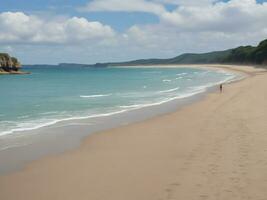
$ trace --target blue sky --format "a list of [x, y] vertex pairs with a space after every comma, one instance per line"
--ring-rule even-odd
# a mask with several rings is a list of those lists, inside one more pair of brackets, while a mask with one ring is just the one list
[[[28, 13], [32, 13], [45, 14], [47, 13], [55, 15], [61, 14], [60, 15], [76, 16], [85, 17], [88, 19], [102, 22], [110, 25], [119, 31], [123, 31], [128, 28], [135, 24], [145, 24], [154, 23], [158, 22], [158, 17], [152, 14], [141, 12], [137, 13], [121, 12], [98, 12], [82, 13], [77, 11], [76, 8], [80, 7], [91, 1], [85, 0], [9, 0], [1, 3], [0, 12], [11, 11], [22, 11]], [[168, 7], [172, 8], [171, 6]]]
[[18, 57], [24, 63], [47, 63], [52, 64], [62, 62], [69, 62], [90, 63], [110, 61], [118, 61], [154, 57], [165, 58], [188, 52], [203, 52], [224, 49], [247, 44], [255, 45], [261, 40], [267, 38], [267, 5], [266, 0], [234, 0], [228, 1], [200, 0], [111, 0], [10, 0], [1, 2], [0, 15], [0, 51], [9, 53]]

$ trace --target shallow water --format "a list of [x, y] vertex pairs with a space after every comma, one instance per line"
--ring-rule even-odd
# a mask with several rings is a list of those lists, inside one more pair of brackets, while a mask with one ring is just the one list
[[61, 121], [73, 119], [80, 119], [109, 116], [115, 114], [152, 105], [158, 105], [176, 99], [188, 97], [203, 92], [208, 88], [217, 84], [231, 80], [237, 75], [227, 72], [202, 69], [180, 68], [103, 68], [99, 69], [91, 68], [47, 68], [26, 68], [33, 74], [20, 76], [0, 76], [1, 91], [0, 106], [0, 137], [10, 134], [22, 134], [22, 130], [29, 130], [36, 129], [54, 124]]

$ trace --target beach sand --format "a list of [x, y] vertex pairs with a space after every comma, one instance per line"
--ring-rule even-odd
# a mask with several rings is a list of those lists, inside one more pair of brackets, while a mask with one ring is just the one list
[[30, 74], [30, 72], [18, 71], [9, 71], [11, 72], [0, 71], [0, 75], [21, 75]]
[[59, 155], [51, 156], [32, 162], [25, 169], [9, 174], [0, 177], [0, 200], [7, 200], [152, 200], [204, 200], [208, 199], [215, 200], [267, 200], [267, 194], [267, 74], [262, 70], [248, 67], [226, 66], [227, 70], [234, 70], [248, 74], [247, 79], [223, 86], [223, 93], [216, 92], [208, 94], [203, 100], [182, 108], [172, 113], [157, 117], [141, 122], [90, 135], [78, 149]]

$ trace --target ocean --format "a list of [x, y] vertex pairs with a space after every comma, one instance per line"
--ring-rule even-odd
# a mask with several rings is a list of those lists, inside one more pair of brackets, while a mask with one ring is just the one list
[[45, 126], [50, 126], [58, 122], [76, 119], [82, 119], [108, 116], [154, 105], [159, 105], [177, 99], [183, 99], [204, 92], [210, 87], [235, 79], [238, 75], [221, 70], [215, 70], [188, 68], [167, 68], [163, 66], [155, 68], [132, 68], [128, 67], [98, 68], [71, 68], [50, 67], [32, 68], [28, 67], [26, 70], [31, 72], [31, 75], [5, 76], [0, 77], [1, 92], [0, 103], [0, 139], [2, 137], [23, 134], [29, 130], [38, 129]]

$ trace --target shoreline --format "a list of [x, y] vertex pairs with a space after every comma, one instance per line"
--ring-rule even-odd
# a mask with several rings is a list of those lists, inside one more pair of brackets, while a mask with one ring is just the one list
[[[208, 94], [215, 91], [218, 87], [214, 86], [209, 88], [205, 91], [185, 98], [176, 99], [157, 105], [152, 105], [123, 112], [108, 116], [101, 117], [69, 120], [57, 122], [57, 123], [50, 126], [45, 126], [38, 129], [29, 130], [24, 134], [19, 136], [17, 141], [17, 137], [13, 137], [6, 134], [7, 142], [15, 144], [10, 146], [10, 148], [6, 148], [0, 152], [0, 160], [4, 160], [7, 161], [0, 166], [0, 175], [12, 173], [21, 170], [30, 163], [48, 156], [59, 155], [76, 149], [82, 144], [83, 140], [90, 136], [90, 135], [131, 124], [137, 123], [174, 112], [174, 110], [178, 110], [186, 106], [202, 100]], [[5, 143], [6, 140], [2, 140], [1, 142]], [[30, 139], [30, 143], [26, 142]], [[25, 163], [21, 161], [26, 160]]]
[[[193, 65], [189, 64], [191, 65], [168, 65], [160, 66], [162, 65], [155, 66], [151, 66], [147, 65], [143, 66], [137, 66], [139, 65], [128, 67], [129, 66], [123, 67], [117, 67], [120, 68], [158, 68], [156, 67], [163, 68], [193, 68], [198, 69], [213, 70], [220, 71], [225, 69], [225, 67], [227, 71], [231, 72], [237, 76], [241, 76], [238, 78], [234, 78], [234, 79], [229, 81], [229, 80], [224, 81], [224, 84], [228, 84], [230, 82], [239, 81], [237, 80], [242, 79], [246, 77], [249, 73], [245, 72], [241, 70], [232, 70], [231, 67], [239, 67], [241, 66], [233, 65], [219, 65], [221, 64], [215, 65], [211, 64], [209, 65], [199, 64]], [[76, 117], [72, 118], [66, 118], [55, 120], [55, 122], [49, 122], [46, 124], [40, 125], [36, 125], [36, 128], [27, 128], [19, 130], [13, 130], [7, 131], [2, 135], [0, 133], [0, 136], [4, 136], [7, 135], [11, 134], [15, 132], [19, 132], [30, 131], [45, 127], [53, 126], [54, 125], [63, 122], [70, 122], [74, 120], [80, 120], [92, 118], [97, 118], [102, 116], [107, 116], [112, 115], [112, 111], [111, 113], [107, 113], [99, 114], [100, 116], [93, 117], [89, 116]], [[146, 105], [131, 109], [125, 111], [126, 112], [147, 107], [155, 106], [170, 102], [170, 101], [177, 100], [190, 97], [191, 95], [187, 96], [189, 97], [174, 98], [170, 100], [162, 102], [158, 102]], [[25, 72], [19, 71], [18, 74], [30, 74], [29, 72]], [[242, 68], [245, 67], [249, 68], [252, 66], [242, 66]], [[124, 111], [118, 111], [118, 114], [123, 113]], [[191, 96], [197, 95], [200, 93], [196, 93]], [[209, 86], [205, 89], [209, 89], [210, 86]], [[117, 111], [115, 111], [114, 114], [117, 114]], [[11, 73], [7, 73], [5, 74], [9, 74]]]
[[0, 75], [21, 75], [32, 74], [30, 72], [20, 71], [8, 71], [10, 72], [4, 71], [0, 71]]
[[262, 72], [260, 71], [265, 70], [267, 69], [263, 67], [265, 66], [244, 65], [240, 65], [234, 64], [233, 65], [229, 64], [171, 64], [163, 65], [165, 64], [161, 64], [157, 65], [139, 65], [121, 66], [115, 67], [117, 66], [112, 66], [109, 68], [188, 68], [205, 69], [220, 70], [225, 69], [231, 72], [237, 72], [243, 74], [250, 75], [256, 72]]
[[[220, 148], [217, 141], [222, 142], [221, 138], [235, 137], [234, 133], [235, 123], [228, 121], [229, 130], [225, 131], [224, 115], [229, 116], [233, 120], [239, 117], [238, 113], [232, 112], [231, 102], [236, 99], [235, 105], [239, 107], [239, 93], [246, 95], [250, 90], [244, 91], [243, 87], [253, 87], [258, 81], [262, 81], [262, 77], [256, 75], [261, 72], [257, 70], [250, 69], [249, 76], [241, 81], [225, 85], [224, 95], [219, 97], [219, 93], [209, 93], [203, 100], [195, 102], [188, 106], [184, 106], [179, 110], [140, 122], [111, 129], [106, 131], [90, 135], [84, 139], [80, 147], [60, 155], [50, 156], [34, 161], [22, 170], [6, 175], [0, 176], [0, 196], [4, 199], [15, 199], [19, 197], [23, 199], [36, 199], [37, 195], [42, 195], [48, 199], [55, 199], [60, 196], [66, 199], [73, 199], [78, 193], [82, 194], [81, 199], [95, 198], [110, 199], [150, 199], [161, 198], [179, 185], [187, 184], [183, 191], [184, 198], [194, 194], [185, 192], [192, 187], [188, 181], [195, 177], [203, 177], [196, 182], [201, 182], [204, 175], [198, 172], [198, 168], [190, 167], [193, 163], [203, 170], [210, 167], [205, 161], [196, 159], [204, 157], [213, 152], [208, 148]], [[212, 135], [213, 130], [220, 131], [219, 135]], [[247, 108], [244, 104], [242, 108], [237, 107], [242, 111]], [[216, 149], [220, 153], [224, 153], [223, 149]], [[30, 182], [24, 183], [27, 178], [31, 178]], [[58, 185], [54, 190], [52, 182]], [[225, 110], [218, 106], [223, 103]], [[64, 191], [68, 191], [68, 196], [64, 196]], [[213, 157], [209, 159], [218, 159], [218, 155]], [[75, 187], [75, 184], [79, 184], [81, 188]], [[212, 123], [214, 119], [219, 125]], [[188, 118], [194, 126], [188, 123]], [[231, 147], [226, 153], [231, 153]], [[205, 172], [211, 175], [210, 170]], [[90, 190], [85, 186], [90, 185]], [[203, 123], [210, 126], [202, 126]], [[68, 180], [74, 182], [68, 184]], [[245, 98], [243, 104], [247, 103]], [[237, 136], [236, 140], [240, 142]], [[112, 170], [109, 165], [113, 166]]]
[[[132, 124], [144, 121], [153, 118], [168, 114], [183, 108], [185, 106], [190, 105], [203, 99], [211, 92], [214, 92], [216, 86], [210, 86], [206, 88], [204, 92], [197, 93], [191, 96], [180, 98], [175, 98], [165, 102], [161, 102], [128, 110], [121, 112], [121, 111], [111, 115], [106, 114], [100, 117], [84, 117], [76, 119], [69, 119], [57, 121], [57, 122], [50, 125], [46, 125], [39, 128], [35, 128], [18, 132], [22, 132], [18, 138], [8, 134], [2, 136], [2, 143], [5, 144], [6, 142], [10, 145], [0, 150], [0, 160], [7, 160], [0, 168], [0, 174], [12, 173], [21, 170], [30, 163], [48, 156], [58, 155], [75, 149], [79, 147], [85, 138], [89, 137], [92, 134], [123, 126], [127, 124]], [[231, 70], [232, 73], [236, 74], [235, 78], [231, 80], [228, 80], [224, 83], [227, 84], [238, 81], [241, 79], [246, 78], [246, 74]], [[222, 70], [222, 68], [215, 68], [212, 64], [212, 67], [202, 67], [201, 68], [211, 70]], [[195, 65], [193, 66], [175, 66], [184, 68], [186, 67], [199, 69], [200, 67]], [[54, 139], [58, 137], [62, 139]], [[46, 146], [50, 146], [48, 150]], [[73, 131], [77, 134], [72, 134]], [[26, 160], [26, 163], [21, 161]]]

